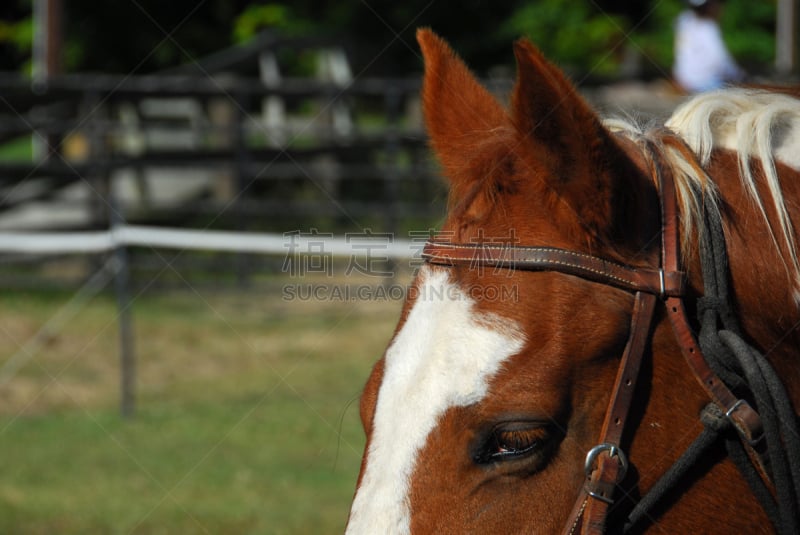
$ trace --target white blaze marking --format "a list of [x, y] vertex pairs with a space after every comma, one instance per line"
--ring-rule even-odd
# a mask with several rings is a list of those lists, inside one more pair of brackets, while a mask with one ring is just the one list
[[366, 468], [360, 487], [352, 505], [347, 534], [401, 534], [410, 532], [410, 517], [408, 491], [417, 455], [442, 414], [451, 407], [464, 406], [478, 402], [486, 395], [490, 378], [499, 370], [503, 362], [522, 349], [525, 342], [520, 330], [513, 322], [492, 314], [479, 314], [474, 309], [474, 301], [448, 280], [447, 271], [432, 269], [426, 266], [421, 269], [419, 294], [402, 328], [386, 352], [384, 374], [378, 396]]

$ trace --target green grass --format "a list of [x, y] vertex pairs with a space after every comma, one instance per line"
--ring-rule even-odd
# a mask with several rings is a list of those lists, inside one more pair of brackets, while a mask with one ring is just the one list
[[[365, 440], [358, 421], [357, 397], [375, 359], [381, 354], [398, 318], [399, 302], [333, 303], [284, 302], [278, 297], [262, 295], [203, 295], [187, 292], [174, 295], [139, 298], [134, 305], [139, 400], [135, 418], [126, 421], [119, 416], [115, 305], [109, 297], [96, 298], [63, 328], [46, 336], [38, 352], [0, 392], [0, 533], [335, 533], [343, 530]], [[11, 357], [69, 298], [70, 294], [12, 293], [0, 297], [0, 363]]]

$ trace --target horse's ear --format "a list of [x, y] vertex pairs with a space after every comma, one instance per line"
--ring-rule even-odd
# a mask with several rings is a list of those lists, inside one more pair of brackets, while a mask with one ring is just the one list
[[548, 190], [553, 192], [578, 220], [583, 231], [595, 240], [607, 242], [629, 234], [637, 213], [645, 203], [644, 194], [627, 182], [639, 172], [609, 131], [603, 125], [595, 111], [587, 104], [561, 70], [547, 61], [539, 50], [528, 41], [523, 39], [514, 44], [518, 68], [517, 79], [511, 98], [511, 117], [521, 144], [526, 144], [532, 157], [549, 168], [546, 177]]
[[482, 86], [464, 63], [444, 40], [428, 29], [419, 29], [416, 35], [423, 54], [425, 66], [422, 95], [424, 116], [431, 143], [448, 177], [453, 184], [474, 179], [474, 174], [468, 163], [470, 153], [489, 137], [487, 133], [502, 126], [510, 126], [507, 112], [489, 91]]
[[515, 42], [514, 49], [517, 61], [517, 80], [512, 94], [511, 105], [512, 120], [521, 136], [531, 140], [554, 156], [574, 160], [576, 152], [589, 156], [607, 139], [607, 133], [596, 114], [583, 99], [562, 71], [547, 61], [539, 50], [525, 38]]

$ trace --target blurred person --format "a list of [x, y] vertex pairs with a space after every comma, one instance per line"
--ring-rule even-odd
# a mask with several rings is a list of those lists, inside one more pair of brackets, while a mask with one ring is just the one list
[[721, 88], [727, 83], [734, 83], [743, 80], [745, 72], [735, 63], [724, 42], [718, 22], [722, 11], [722, 0], [686, 0], [687, 8], [680, 14], [675, 23], [675, 62], [673, 68], [673, 74], [676, 82], [683, 90], [693, 93]]

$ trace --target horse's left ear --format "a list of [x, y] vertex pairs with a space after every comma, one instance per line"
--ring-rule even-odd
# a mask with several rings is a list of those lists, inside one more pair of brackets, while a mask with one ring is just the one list
[[583, 99], [572, 84], [559, 69], [547, 61], [539, 50], [525, 38], [515, 42], [514, 49], [517, 61], [517, 81], [512, 94], [511, 105], [512, 119], [521, 136], [529, 138], [537, 144], [551, 150], [554, 155], [561, 155], [575, 158], [570, 153], [577, 149], [585, 150], [605, 141], [608, 134], [595, 113]]
[[640, 208], [635, 206], [643, 199], [635, 199], [637, 189], [628, 183], [638, 172], [613, 136], [603, 125], [595, 111], [588, 105], [562, 71], [547, 61], [538, 49], [528, 41], [523, 39], [514, 44], [518, 68], [517, 81], [511, 97], [511, 117], [521, 142], [528, 146], [530, 154], [549, 168], [546, 185], [579, 220], [581, 228], [595, 239], [615, 241], [629, 226], [630, 221]]

